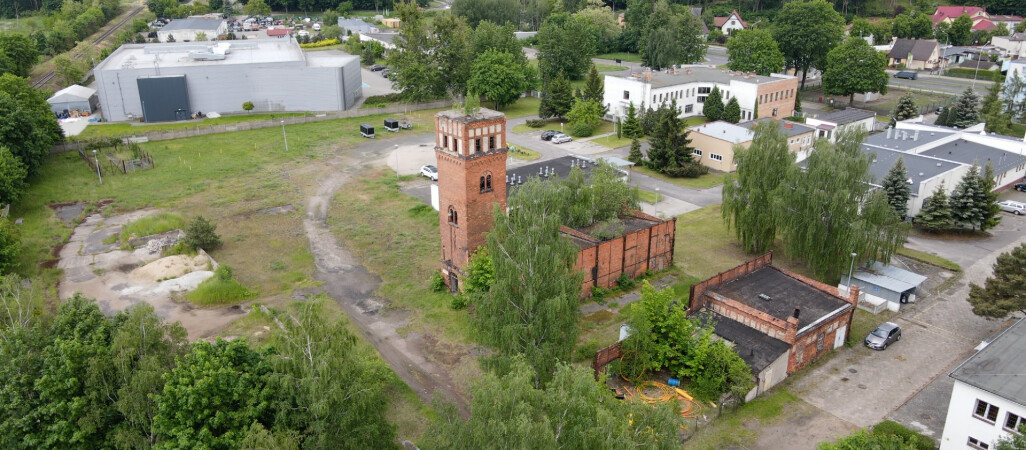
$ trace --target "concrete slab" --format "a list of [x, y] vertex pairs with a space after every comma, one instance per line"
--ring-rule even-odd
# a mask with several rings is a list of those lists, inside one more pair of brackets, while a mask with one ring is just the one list
[[83, 132], [89, 123], [87, 118], [70, 118], [68, 119], [64, 119], [59, 121], [60, 126], [66, 137], [76, 136]]

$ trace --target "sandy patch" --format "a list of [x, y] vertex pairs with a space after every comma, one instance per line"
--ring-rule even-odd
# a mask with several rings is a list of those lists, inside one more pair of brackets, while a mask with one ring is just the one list
[[195, 255], [197, 256], [179, 255], [164, 257], [136, 269], [131, 272], [129, 276], [132, 279], [144, 283], [153, 283], [168, 279], [180, 277], [189, 273], [202, 270], [208, 270], [211, 265], [210, 259], [204, 255]]

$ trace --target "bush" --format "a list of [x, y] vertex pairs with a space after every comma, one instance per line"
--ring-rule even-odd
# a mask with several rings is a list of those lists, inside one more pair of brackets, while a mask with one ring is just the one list
[[872, 433], [879, 435], [891, 435], [900, 437], [905, 443], [912, 446], [918, 450], [931, 450], [935, 447], [933, 439], [890, 420], [886, 420], [872, 427]]
[[0, 274], [7, 274], [17, 267], [20, 253], [20, 234], [18, 229], [13, 225], [11, 221], [5, 218], [0, 218]]
[[186, 299], [198, 305], [220, 305], [229, 304], [255, 297], [256, 293], [248, 289], [233, 278], [233, 271], [229, 266], [222, 264], [215, 271], [215, 275], [201, 283], [195, 291], [186, 294]]
[[440, 272], [435, 272], [432, 276], [430, 280], [430, 289], [434, 292], [442, 292], [446, 291], [446, 287], [444, 279]]
[[209, 221], [204, 216], [198, 216], [189, 223], [185, 231], [186, 235], [183, 241], [190, 248], [197, 249], [212, 250], [221, 246], [222, 242], [220, 236], [216, 234], [216, 225]]
[[472, 302], [471, 296], [464, 294], [457, 294], [453, 296], [450, 305], [452, 309], [457, 310], [461, 310], [467, 308]]
[[570, 128], [571, 135], [574, 137], [587, 137], [591, 136], [594, 132], [594, 128], [590, 124], [584, 123], [575, 123]]
[[621, 273], [620, 277], [617, 279], [617, 283], [618, 287], [622, 290], [628, 290], [632, 288], [636, 285], [636, 280], [631, 278], [625, 273]]
[[367, 97], [362, 108], [371, 107], [383, 107], [388, 105], [388, 104], [400, 102], [402, 100], [401, 93], [392, 93], [390, 94]]
[[574, 361], [579, 362], [585, 362], [592, 361], [595, 357], [596, 353], [600, 348], [599, 343], [593, 339], [577, 346], [574, 351]]
[[666, 175], [675, 178], [696, 178], [708, 173], [709, 168], [697, 162], [692, 162], [683, 166], [673, 167], [667, 167], [662, 171]]
[[548, 122], [549, 121], [538, 119], [530, 119], [526, 121], [526, 125], [529, 127], [534, 128], [540, 128], [545, 126]]
[[987, 80], [999, 82], [1004, 81], [1005, 77], [999, 71], [983, 70], [979, 70], [967, 68], [952, 68], [945, 70], [944, 75], [962, 78]]

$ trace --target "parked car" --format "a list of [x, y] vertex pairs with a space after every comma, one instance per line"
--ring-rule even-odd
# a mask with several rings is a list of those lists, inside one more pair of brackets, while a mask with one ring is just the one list
[[938, 107], [935, 111], [936, 114], [939, 115], [944, 111], [944, 107]]
[[1026, 214], [1026, 203], [1019, 202], [1010, 200], [1006, 200], [997, 203], [998, 207], [1003, 211], [1012, 213], [1016, 215], [1021, 215]]
[[434, 181], [438, 181], [438, 172], [436, 166], [432, 165], [426, 165], [421, 167], [421, 175], [426, 177]]
[[552, 143], [559, 144], [572, 141], [571, 137], [563, 133], [556, 133], [551, 139]]
[[872, 331], [864, 340], [864, 344], [871, 349], [880, 350], [884, 350], [891, 344], [900, 340], [901, 336], [901, 329], [897, 324], [890, 322], [885, 322]]
[[1022, 192], [1026, 192], [1026, 182], [1022, 182], [1014, 185], [1014, 189]]
[[380, 71], [386, 69], [386, 66], [378, 64], [373, 64], [367, 68], [371, 71], [373, 72]]
[[386, 67], [386, 68], [381, 70], [381, 76], [386, 77], [384, 78], [389, 78], [391, 71], [391, 69]]
[[913, 71], [901, 71], [894, 74], [895, 79], [896, 78], [900, 78], [912, 80], [916, 80], [917, 78], [917, 73]]
[[560, 133], [554, 130], [545, 130], [541, 135], [541, 140], [546, 141], [551, 140], [553, 136]]

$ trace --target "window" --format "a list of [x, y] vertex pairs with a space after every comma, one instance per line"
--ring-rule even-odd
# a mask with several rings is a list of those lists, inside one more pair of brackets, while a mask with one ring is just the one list
[[698, 149], [694, 149], [693, 152], [693, 154], [698, 156], [702, 156], [703, 154], [702, 150]]
[[691, 104], [687, 104], [686, 106], [685, 104], [685, 108], [684, 112], [687, 113], [692, 113], [693, 111], [693, 105]]
[[698, 96], [700, 97], [697, 97], [697, 103], [702, 104], [704, 103], [707, 97], [702, 96]]
[[495, 136], [489, 136], [488, 138], [489, 146], [489, 150], [494, 150], [495, 148]]
[[981, 400], [977, 399], [976, 406], [973, 415], [975, 417], [988, 422], [993, 423], [997, 420], [999, 409], [997, 406], [988, 403]]
[[973, 437], [969, 437], [967, 444], [971, 447], [977, 449], [981, 449], [985, 450], [989, 448], [989, 444]]
[[723, 159], [724, 158], [720, 155], [714, 153], [710, 153], [710, 159], [718, 161], [722, 161]]
[[448, 149], [449, 143], [448, 136], [443, 136], [443, 148], [444, 148]]
[[453, 226], [458, 226], [458, 212], [454, 209], [453, 205], [448, 208], [448, 223]]
[[1016, 414], [1009, 412], [1007, 414], [1005, 422], [1003, 427], [1007, 431], [1019, 433], [1019, 427], [1026, 425], [1026, 419]]
[[711, 88], [709, 87], [699, 87], [698, 89], [698, 93], [701, 94], [707, 94], [711, 93]]
[[482, 151], [482, 143], [480, 138], [476, 139], [475, 140], [475, 153], [478, 153]]
[[625, 90], [623, 92], [623, 98], [624, 100], [628, 100], [630, 99], [630, 95], [629, 91]]
[[825, 335], [823, 332], [818, 335], [816, 347], [818, 352], [823, 350], [824, 337]]
[[491, 174], [487, 174], [489, 175], [486, 175], [486, 189], [490, 190], [488, 191], [492, 190], [492, 179]]

